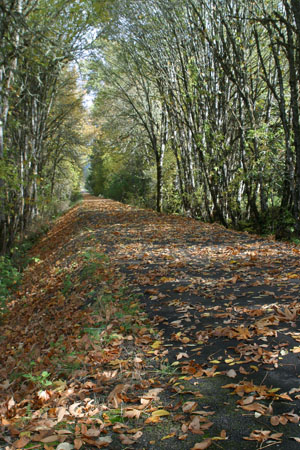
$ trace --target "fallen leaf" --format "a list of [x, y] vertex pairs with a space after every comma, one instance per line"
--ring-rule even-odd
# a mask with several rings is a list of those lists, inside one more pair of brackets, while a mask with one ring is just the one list
[[56, 448], [56, 450], [70, 450], [74, 449], [74, 445], [73, 445], [69, 443], [63, 443], [59, 444]]
[[212, 443], [212, 439], [209, 438], [204, 440], [200, 443], [196, 443], [192, 449], [190, 450], [204, 450], [208, 448]]
[[177, 434], [174, 432], [172, 433], [167, 435], [161, 438], [162, 441], [168, 439], [172, 438]]
[[95, 441], [90, 441], [91, 444], [97, 446], [97, 448], [100, 448], [109, 446], [112, 442], [112, 438], [109, 436], [104, 436], [106, 437], [101, 437], [99, 438]]
[[13, 397], [12, 396], [8, 402], [8, 405], [7, 406], [8, 410], [12, 409], [16, 404]]
[[128, 384], [118, 384], [110, 393], [107, 398], [107, 400], [108, 404], [112, 405], [113, 408], [118, 408], [120, 404], [121, 404], [123, 400], [121, 396], [121, 394], [125, 393], [129, 388], [131, 386]]
[[280, 420], [279, 416], [272, 416], [270, 420], [271, 424], [274, 426], [276, 426], [280, 424]]
[[81, 439], [77, 438], [74, 441], [74, 447], [76, 450], [80, 450], [80, 449], [84, 444], [84, 443]]
[[101, 431], [100, 429], [92, 428], [91, 428], [85, 432], [84, 436], [93, 437], [98, 437], [100, 435]]
[[233, 369], [230, 369], [230, 370], [226, 372], [226, 375], [231, 378], [235, 378], [237, 376], [237, 372]]
[[171, 415], [169, 414], [171, 413], [165, 410], [161, 409], [162, 410], [157, 410], [152, 413], [152, 416], [155, 417], [159, 417]]
[[123, 445], [133, 445], [135, 442], [136, 441], [123, 434], [120, 434], [119, 437], [120, 440]]
[[186, 353], [179, 353], [176, 357], [177, 360], [179, 360], [183, 358], [187, 358], [190, 356]]
[[160, 341], [156, 341], [150, 346], [154, 349], [159, 349], [162, 344], [162, 342]]
[[161, 422], [161, 420], [159, 416], [151, 416], [147, 418], [144, 422], [145, 424], [156, 423]]
[[183, 412], [187, 413], [191, 413], [193, 411], [198, 407], [198, 403], [194, 401], [188, 401], [190, 402], [185, 402], [182, 406], [182, 408]]
[[31, 439], [25, 436], [22, 436], [22, 437], [13, 443], [13, 447], [17, 449], [22, 448], [24, 448], [31, 440]]
[[247, 440], [251, 440], [261, 442], [261, 443], [269, 439], [280, 441], [283, 434], [284, 433], [275, 433], [271, 434], [271, 431], [267, 430], [254, 430], [250, 435], [249, 437], [243, 437], [243, 439]]
[[241, 405], [241, 407], [243, 410], [250, 411], [254, 411], [259, 413], [262, 415], [266, 413], [267, 409], [267, 407], [266, 406], [256, 402], [246, 405]]
[[63, 419], [67, 411], [65, 407], [60, 407], [58, 410], [57, 419], [57, 423], [61, 422]]
[[178, 440], [186, 440], [188, 436], [188, 434], [182, 434], [184, 435], [180, 435], [178, 438]]
[[47, 437], [46, 437], [40, 440], [41, 442], [45, 443], [49, 443], [54, 442], [58, 440], [58, 435], [52, 435]]
[[123, 415], [124, 415], [124, 417], [132, 419], [134, 418], [139, 419], [141, 414], [142, 414], [142, 411], [134, 408], [126, 408]]

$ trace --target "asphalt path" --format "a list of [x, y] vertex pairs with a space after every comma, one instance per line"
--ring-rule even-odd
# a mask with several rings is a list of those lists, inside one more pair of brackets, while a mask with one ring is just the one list
[[[300, 341], [299, 316], [300, 250], [297, 246], [226, 229], [216, 224], [205, 224], [199, 221], [174, 215], [157, 214], [150, 210], [137, 209], [108, 200], [86, 197], [87, 207], [80, 213], [83, 224], [89, 217], [89, 227], [119, 271], [125, 275], [125, 284], [138, 295], [144, 309], [160, 331], [164, 345], [163, 359], [166, 366], [177, 369], [188, 384], [203, 395], [207, 405], [215, 410], [219, 428], [227, 430], [229, 438], [220, 448], [231, 449], [265, 448], [271, 446], [282, 449], [298, 449], [300, 444], [292, 438], [300, 438], [299, 425], [294, 417], [300, 410]], [[283, 433], [279, 444], [274, 440], [244, 440], [255, 430], [269, 430], [272, 434]]]

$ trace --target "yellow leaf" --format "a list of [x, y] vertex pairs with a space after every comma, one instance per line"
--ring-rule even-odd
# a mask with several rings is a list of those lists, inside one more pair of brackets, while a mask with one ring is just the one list
[[145, 420], [145, 422], [143, 423], [147, 424], [152, 423], [156, 423], [160, 422], [160, 417], [156, 417], [153, 416], [149, 417]]
[[26, 436], [24, 437], [29, 437], [29, 439], [31, 435], [30, 431], [23, 431], [25, 432], [21, 432], [19, 436], [21, 437]]
[[169, 414], [171, 413], [165, 410], [157, 410], [153, 412], [152, 415], [154, 417], [159, 417], [171, 415]]
[[165, 440], [171, 438], [175, 436], [175, 433], [171, 433], [171, 434], [165, 436], [161, 438], [161, 440]]
[[250, 367], [257, 372], [259, 371], [257, 370], [259, 370], [257, 366], [255, 366], [251, 365]]
[[157, 349], [161, 346], [162, 342], [160, 341], [155, 341], [151, 346], [153, 349]]

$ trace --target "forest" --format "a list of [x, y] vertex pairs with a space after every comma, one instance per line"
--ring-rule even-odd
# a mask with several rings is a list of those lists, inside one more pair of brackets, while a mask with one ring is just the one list
[[[274, 235], [278, 238], [298, 238], [300, 230], [300, 0], [236, 0], [75, 0], [5, 0], [0, 7], [1, 34], [0, 71], [0, 243], [2, 255], [8, 253], [36, 220], [55, 215], [82, 188], [83, 172], [89, 156], [90, 164], [87, 187], [91, 193], [144, 207], [188, 216], [234, 228]], [[86, 98], [93, 103], [89, 109], [85, 105]]]
[[134, 450], [261, 450], [274, 446], [283, 450], [298, 450], [300, 415], [300, 302], [300, 0], [0, 0], [0, 449], [85, 450], [97, 449]]

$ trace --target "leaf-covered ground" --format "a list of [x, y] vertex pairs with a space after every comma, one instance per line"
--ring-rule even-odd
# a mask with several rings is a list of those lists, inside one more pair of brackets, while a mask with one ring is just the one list
[[8, 314], [1, 320], [0, 449], [90, 450], [95, 448], [124, 449], [261, 449], [270, 447], [293, 450], [299, 448], [300, 368], [299, 292], [300, 272], [298, 247], [227, 230], [217, 225], [210, 225], [186, 218], [157, 214], [152, 211], [136, 209], [113, 201], [86, 196], [84, 201], [62, 217], [32, 251], [33, 262], [25, 272], [22, 285], [11, 301]]

